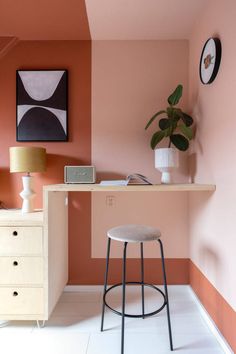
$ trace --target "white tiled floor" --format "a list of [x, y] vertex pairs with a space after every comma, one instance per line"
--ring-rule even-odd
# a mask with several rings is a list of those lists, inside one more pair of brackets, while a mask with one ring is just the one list
[[[120, 354], [120, 317], [112, 313], [107, 308], [105, 316], [105, 331], [100, 333], [101, 295], [100, 290], [96, 288], [90, 291], [68, 292], [63, 294], [50, 319], [43, 329], [38, 329], [35, 322], [12, 322], [7, 326], [0, 329], [0, 351], [4, 354]], [[174, 348], [177, 354], [220, 354], [224, 353], [202, 318], [190, 289], [186, 286], [169, 286], [169, 295], [173, 337]], [[170, 353], [166, 313], [165, 309], [155, 316], [144, 319], [126, 318], [125, 345], [125, 354], [159, 354]], [[140, 288], [130, 286], [127, 292], [127, 313], [140, 312]], [[159, 295], [151, 289], [145, 289], [145, 301], [147, 310], [152, 311], [161, 300]], [[117, 290], [106, 298], [113, 307], [120, 308], [120, 290]]]

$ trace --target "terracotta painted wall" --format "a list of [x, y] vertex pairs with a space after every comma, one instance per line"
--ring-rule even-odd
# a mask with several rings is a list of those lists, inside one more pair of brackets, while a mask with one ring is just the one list
[[[138, 172], [148, 176], [153, 182], [160, 183], [160, 174], [154, 167], [154, 154], [149, 145], [150, 138], [155, 129], [154, 125], [148, 132], [144, 130], [147, 121], [154, 113], [167, 105], [166, 99], [178, 83], [182, 83], [185, 90], [182, 103], [183, 107], [187, 107], [188, 87], [188, 41], [92, 41], [92, 161], [99, 172], [99, 178], [106, 179], [124, 176], [131, 173]], [[184, 193], [147, 194], [137, 193], [106, 193], [92, 195], [92, 257], [97, 258], [105, 257], [106, 251], [106, 232], [110, 227], [125, 223], [142, 223], [157, 226], [162, 230], [166, 256], [170, 258], [188, 259], [189, 255], [188, 234], [188, 195]], [[150, 244], [144, 247], [146, 257], [154, 258], [159, 256], [158, 250]], [[187, 181], [186, 170], [182, 164], [179, 174], [175, 176], [175, 181]], [[121, 255], [121, 247], [115, 244], [112, 248], [112, 256], [118, 259]], [[135, 246], [129, 248], [128, 256], [136, 258], [139, 254], [139, 249]], [[115, 197], [114, 206], [108, 206], [105, 199], [111, 194]]]
[[[46, 147], [48, 156], [47, 161], [47, 172], [43, 174], [35, 174], [35, 188], [37, 195], [35, 203], [35, 207], [42, 207], [42, 184], [63, 183], [64, 165], [69, 164], [90, 164], [91, 154], [91, 41], [85, 41], [25, 41], [21, 41], [1, 60], [0, 71], [0, 130], [1, 134], [0, 145], [0, 179], [1, 191], [0, 198], [8, 208], [21, 206], [21, 199], [18, 194], [22, 189], [21, 174], [9, 174], [9, 146], [22, 145], [33, 145]], [[42, 69], [63, 68], [68, 69], [69, 77], [69, 142], [59, 143], [48, 142], [28, 143], [16, 143], [16, 129], [15, 125], [16, 119], [16, 69]], [[84, 249], [88, 246], [90, 237], [90, 195], [70, 194], [70, 282], [79, 283], [81, 268], [85, 257], [89, 257], [90, 253], [85, 253]]]
[[235, 335], [236, 321], [236, 314], [234, 310], [219, 292], [212, 284], [204, 275], [196, 265], [190, 260], [189, 264], [190, 278], [190, 284], [193, 289], [203, 305], [223, 336], [231, 347], [234, 354], [236, 351], [236, 339]]
[[[236, 324], [236, 284], [235, 279], [236, 259], [235, 254], [236, 244], [235, 231], [236, 167], [235, 159], [236, 151], [235, 133], [236, 127], [236, 121], [234, 111], [236, 96], [236, 72], [235, 68], [236, 46], [235, 38], [236, 28], [235, 16], [236, 12], [236, 2], [232, 0], [218, 1], [210, 1], [201, 17], [197, 26], [193, 32], [190, 42], [190, 92], [189, 101], [192, 107], [197, 124], [197, 136], [192, 157], [192, 175], [195, 182], [207, 182], [216, 184], [216, 192], [208, 199], [198, 193], [190, 196], [190, 253], [192, 262], [213, 286], [215, 293], [213, 297], [206, 287], [204, 288], [209, 300], [203, 304], [208, 308], [210, 303], [210, 309], [214, 309], [213, 318], [217, 319], [219, 328], [223, 327], [223, 320], [233, 324], [232, 317]], [[222, 43], [222, 60], [218, 75], [212, 85], [202, 85], [199, 80], [198, 73], [199, 58], [203, 44], [210, 36], [218, 36]], [[191, 281], [197, 293], [203, 293], [204, 279], [200, 282], [194, 282], [191, 276]], [[223, 317], [224, 308], [218, 294], [225, 299], [231, 309], [231, 317], [225, 312]], [[236, 349], [236, 343], [232, 341], [235, 336], [235, 325], [229, 334], [226, 329], [225, 336], [231, 339], [231, 345]]]

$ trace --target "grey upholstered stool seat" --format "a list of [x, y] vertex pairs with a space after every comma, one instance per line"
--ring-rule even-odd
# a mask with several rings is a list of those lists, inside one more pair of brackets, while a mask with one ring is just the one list
[[[165, 306], [167, 310], [167, 315], [170, 349], [173, 350], [172, 334], [171, 327], [169, 305], [167, 284], [165, 267], [164, 252], [161, 237], [161, 233], [159, 229], [153, 227], [142, 225], [129, 224], [127, 225], [123, 225], [112, 228], [107, 232], [107, 247], [106, 266], [104, 288], [103, 294], [101, 326], [101, 331], [103, 331], [104, 325], [104, 321], [105, 307], [109, 309], [116, 314], [122, 316], [121, 327], [121, 354], [124, 354], [124, 341], [125, 321], [125, 317], [140, 318], [144, 318], [155, 315], [161, 311]], [[163, 279], [164, 290], [163, 290], [152, 284], [145, 283], [144, 278], [144, 267], [143, 246], [146, 241], [156, 241], [153, 243], [159, 244], [160, 248]], [[108, 287], [108, 277], [110, 253], [111, 240], [119, 241], [123, 243], [122, 279], [122, 283], [114, 284]], [[140, 281], [127, 281], [126, 276], [127, 247], [129, 243], [138, 243], [140, 248], [140, 253], [141, 277]], [[126, 285], [140, 285], [141, 289], [142, 312], [138, 314], [125, 313], [126, 299]], [[150, 312], [145, 311], [144, 290], [146, 286], [159, 292], [163, 299], [163, 304], [154, 311]], [[114, 289], [121, 286], [122, 288], [122, 310], [119, 311], [111, 306], [106, 299], [106, 295]]]
[[159, 229], [153, 227], [142, 225], [129, 224], [127, 225], [123, 225], [115, 227], [109, 230], [108, 230], [107, 234], [109, 238], [119, 241], [124, 242], [134, 242], [132, 243], [151, 241], [157, 240], [161, 237], [161, 233]]

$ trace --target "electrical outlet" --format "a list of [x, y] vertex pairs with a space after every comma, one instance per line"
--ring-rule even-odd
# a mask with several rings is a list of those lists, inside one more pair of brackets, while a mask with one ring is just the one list
[[115, 202], [115, 196], [111, 195], [107, 195], [109, 196], [106, 196], [106, 205], [110, 207], [114, 206]]

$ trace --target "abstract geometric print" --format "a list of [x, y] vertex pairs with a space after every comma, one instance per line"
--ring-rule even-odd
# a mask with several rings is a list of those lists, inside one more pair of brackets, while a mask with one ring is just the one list
[[67, 70], [41, 70], [33, 71], [17, 70], [17, 141], [68, 141], [67, 113]]

